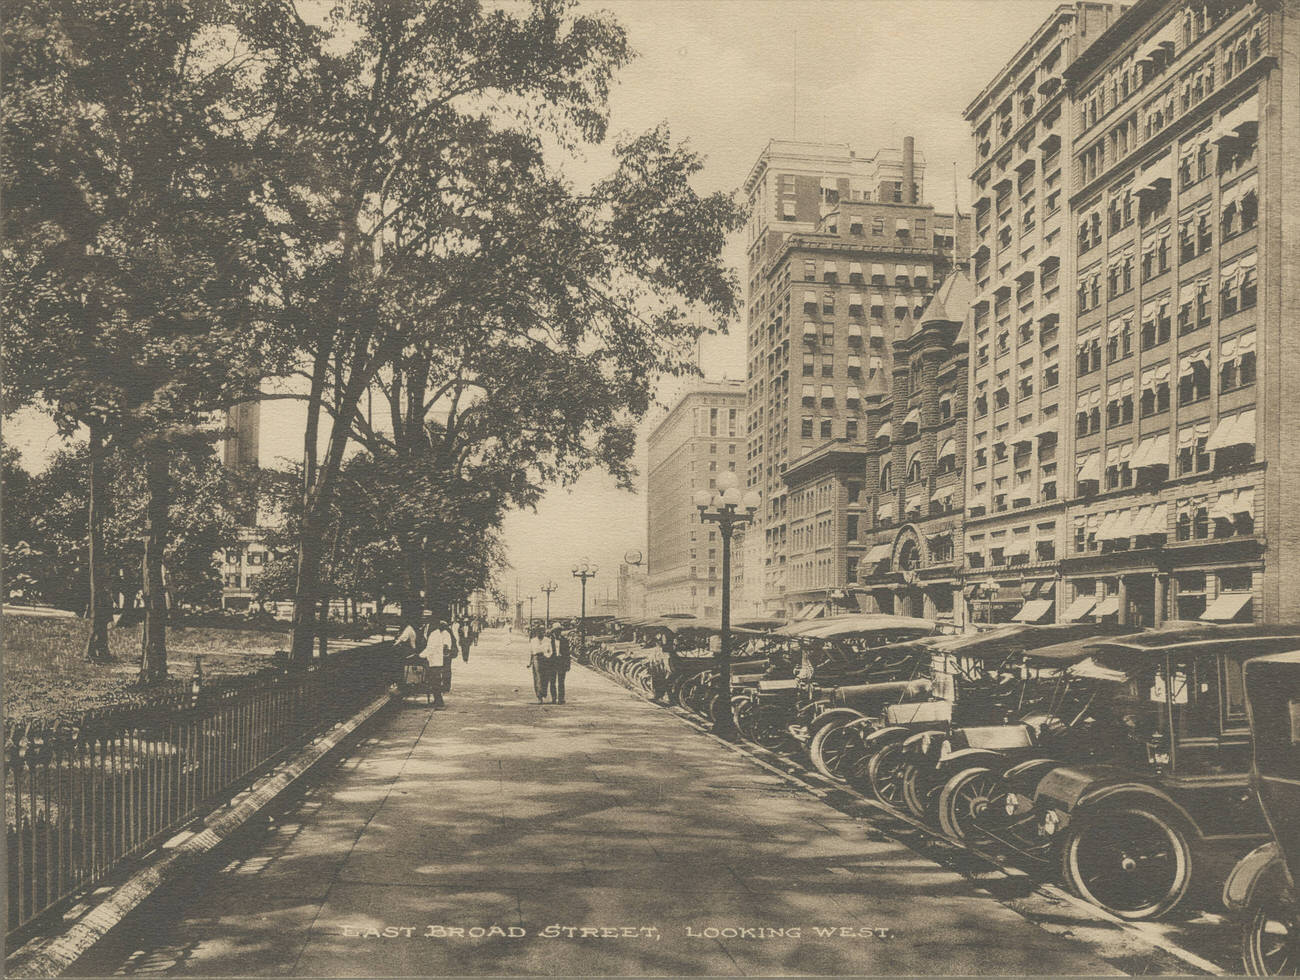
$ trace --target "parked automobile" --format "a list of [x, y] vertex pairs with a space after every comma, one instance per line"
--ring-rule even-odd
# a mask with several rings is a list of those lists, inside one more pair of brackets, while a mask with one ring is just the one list
[[786, 649], [800, 656], [792, 676], [763, 676], [749, 689], [740, 678], [741, 689], [733, 697], [732, 706], [737, 728], [746, 738], [765, 745], [779, 744], [791, 735], [791, 726], [804, 731], [814, 715], [830, 703], [831, 688], [853, 687], [856, 698], [890, 698], [898, 692], [872, 687], [878, 684], [913, 680], [921, 663], [911, 650], [897, 655], [893, 651], [908, 641], [936, 633], [936, 625], [929, 620], [885, 615], [853, 614], [797, 623], [775, 632], [774, 637], [791, 641]]
[[1300, 975], [1300, 894], [1297, 890], [1297, 875], [1300, 871], [1300, 652], [1290, 652], [1252, 659], [1245, 664], [1246, 701], [1253, 742], [1252, 783], [1269, 826], [1272, 839], [1244, 856], [1229, 875], [1223, 890], [1224, 905], [1243, 918], [1242, 955], [1245, 973], [1256, 976]]
[[1168, 913], [1184, 898], [1207, 845], [1243, 846], [1266, 839], [1269, 829], [1248, 777], [1251, 749], [1242, 664], [1254, 657], [1296, 648], [1300, 627], [1174, 623], [1161, 630], [1091, 643], [1081, 669], [1112, 672], [1123, 687], [1121, 712], [1124, 724], [1140, 752], [1126, 753], [1129, 760], [1055, 766], [1036, 773], [1006, 794], [1003, 810], [1019, 828], [1013, 840], [1043, 840], [1039, 850], [1057, 858], [1067, 886], [1079, 896], [1123, 919], [1148, 919]]
[[849, 783], [894, 807], [907, 809], [906, 780], [910, 774], [917, 816], [925, 815], [917, 794], [921, 761], [940, 752], [954, 726], [999, 725], [1028, 712], [1049, 666], [1027, 672], [1024, 659], [1033, 651], [1096, 636], [1119, 633], [1126, 629], [1106, 624], [1077, 623], [1060, 625], [1012, 624], [978, 634], [942, 638], [930, 642], [933, 695], [928, 701], [906, 702], [890, 706], [881, 717], [850, 721], [841, 769]]

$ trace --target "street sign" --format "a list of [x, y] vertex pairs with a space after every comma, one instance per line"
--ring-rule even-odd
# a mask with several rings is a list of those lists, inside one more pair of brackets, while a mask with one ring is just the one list
[[624, 562], [629, 565], [638, 566], [643, 562], [643, 553], [639, 550], [630, 550], [624, 554]]

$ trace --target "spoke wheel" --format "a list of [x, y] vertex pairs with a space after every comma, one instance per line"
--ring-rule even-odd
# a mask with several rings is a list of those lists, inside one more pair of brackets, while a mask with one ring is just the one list
[[1245, 923], [1242, 940], [1243, 963], [1247, 974], [1254, 976], [1300, 976], [1300, 916], [1295, 908], [1280, 904], [1265, 904]]
[[1121, 918], [1131, 920], [1155, 918], [1173, 909], [1187, 893], [1191, 876], [1191, 852], [1185, 833], [1164, 815], [1141, 807], [1121, 807], [1097, 815], [1070, 831], [1062, 851], [1062, 871], [1069, 887], [1084, 899]]
[[902, 780], [903, 746], [900, 741], [886, 745], [872, 755], [867, 767], [867, 774], [872, 790], [880, 801], [892, 807], [904, 808]]
[[902, 769], [901, 779], [903, 800], [907, 810], [915, 817], [922, 820], [926, 818], [926, 796], [923, 781], [924, 775], [920, 767], [912, 763], [905, 763]]
[[990, 837], [980, 828], [993, 822], [1004, 809], [1007, 785], [997, 774], [986, 768], [972, 768], [958, 773], [947, 781], [940, 793], [938, 805], [940, 827], [946, 835], [961, 842], [977, 844], [989, 842]]
[[809, 756], [815, 768], [824, 776], [837, 782], [845, 782], [854, 758], [857, 741], [852, 731], [842, 724], [827, 724], [821, 728], [813, 738], [809, 750]]

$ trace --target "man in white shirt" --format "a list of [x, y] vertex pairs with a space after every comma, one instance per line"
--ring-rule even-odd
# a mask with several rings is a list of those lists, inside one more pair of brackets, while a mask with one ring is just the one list
[[441, 709], [445, 707], [442, 695], [446, 687], [446, 675], [449, 669], [444, 665], [450, 660], [453, 643], [446, 621], [441, 621], [436, 629], [432, 630], [421, 654], [427, 665], [433, 679], [434, 709]]

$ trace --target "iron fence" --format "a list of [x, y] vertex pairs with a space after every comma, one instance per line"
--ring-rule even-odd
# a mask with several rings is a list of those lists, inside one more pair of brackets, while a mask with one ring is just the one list
[[401, 660], [389, 643], [342, 651], [310, 669], [271, 668], [252, 675], [206, 682], [196, 693], [187, 682], [173, 685], [166, 694], [85, 714], [72, 723], [44, 726], [6, 723], [4, 788], [7, 834], [8, 937], [11, 943], [28, 931], [34, 920], [86, 887], [97, 885], [132, 859], [144, 854], [229, 796], [235, 788], [309, 736], [346, 717], [397, 678]]

